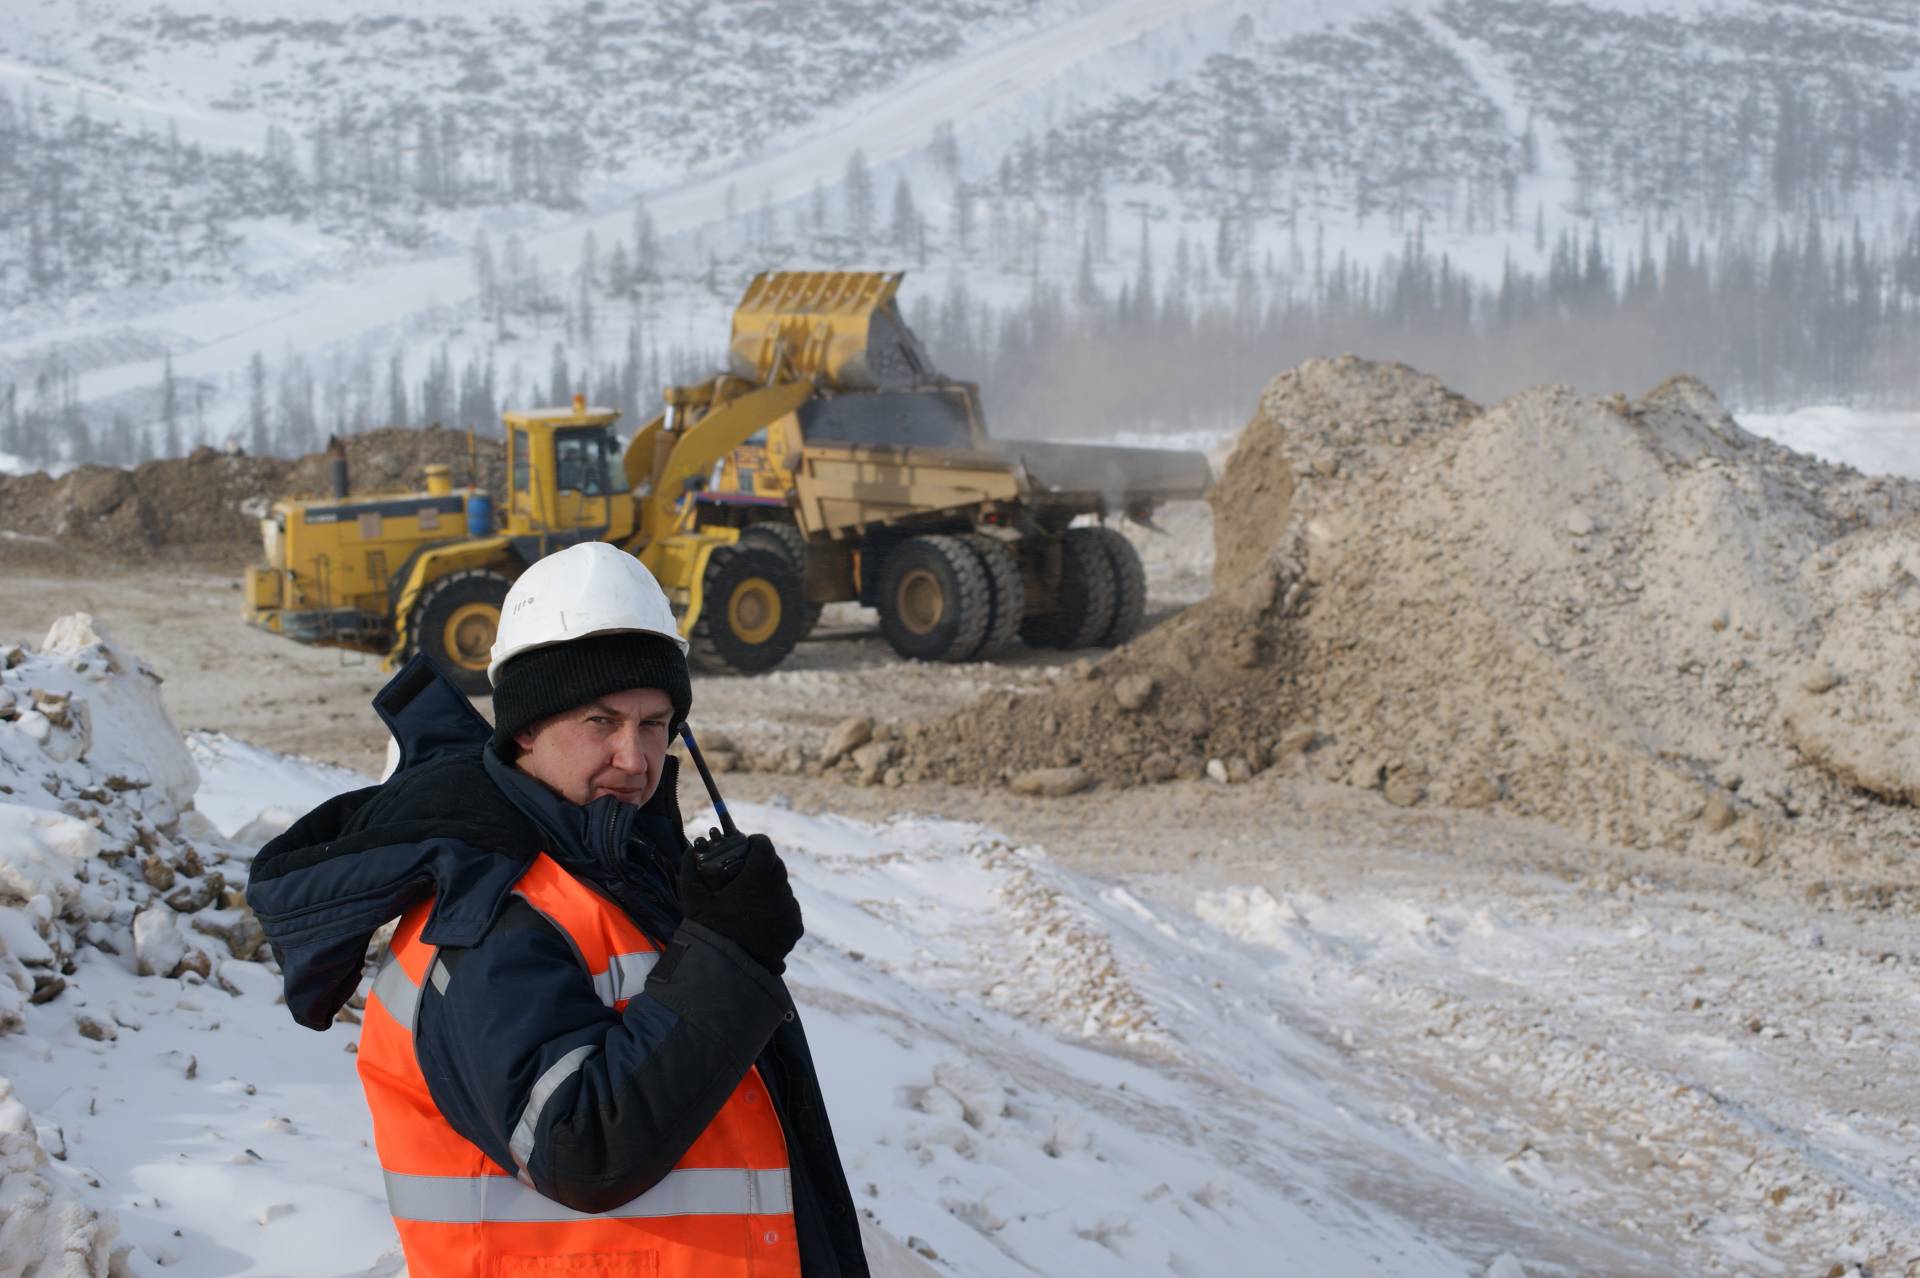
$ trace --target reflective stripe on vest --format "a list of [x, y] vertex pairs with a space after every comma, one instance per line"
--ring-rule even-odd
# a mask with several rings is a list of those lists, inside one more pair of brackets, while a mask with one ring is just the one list
[[674, 1170], [644, 1194], [606, 1212], [594, 1214], [575, 1211], [545, 1197], [514, 1178], [504, 1176], [432, 1177], [386, 1173], [386, 1191], [392, 1215], [401, 1219], [439, 1223], [518, 1222], [522, 1223], [651, 1218], [686, 1215], [757, 1215], [790, 1213], [792, 1209], [790, 1175], [784, 1170], [698, 1168]]

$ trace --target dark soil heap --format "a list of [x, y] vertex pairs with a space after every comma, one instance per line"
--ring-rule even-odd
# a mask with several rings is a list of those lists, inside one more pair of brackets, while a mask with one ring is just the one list
[[[294, 460], [221, 452], [204, 446], [185, 458], [152, 461], [130, 469], [85, 465], [54, 479], [43, 473], [0, 477], [0, 550], [16, 554], [50, 547], [107, 561], [135, 563], [169, 555], [231, 565], [259, 556], [259, 520], [277, 498], [326, 496], [330, 490], [328, 456], [321, 452]], [[457, 483], [468, 483], [471, 466], [467, 434], [437, 427], [421, 429], [385, 428], [346, 438], [352, 497], [421, 490], [425, 466], [436, 463], [449, 465]], [[502, 449], [498, 440], [477, 439], [473, 451], [482, 484], [498, 495], [501, 489]]]

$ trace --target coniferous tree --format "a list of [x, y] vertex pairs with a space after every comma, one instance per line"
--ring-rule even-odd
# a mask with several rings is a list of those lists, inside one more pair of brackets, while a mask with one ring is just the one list
[[267, 397], [267, 376], [264, 358], [256, 349], [248, 363], [248, 448], [255, 456], [264, 456], [269, 452], [271, 444]]
[[160, 391], [161, 445], [161, 455], [165, 457], [181, 456], [180, 407], [178, 389], [173, 372], [170, 350], [163, 355], [163, 374]]
[[872, 179], [863, 149], [856, 148], [848, 158], [843, 179], [847, 230], [859, 250], [865, 246], [873, 229], [875, 205]]

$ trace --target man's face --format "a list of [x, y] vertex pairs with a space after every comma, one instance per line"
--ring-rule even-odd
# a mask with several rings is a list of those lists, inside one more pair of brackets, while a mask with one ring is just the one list
[[514, 766], [541, 781], [568, 800], [581, 806], [608, 795], [638, 807], [658, 788], [673, 706], [667, 693], [658, 689], [635, 689], [610, 694], [541, 721], [514, 736], [520, 751]]

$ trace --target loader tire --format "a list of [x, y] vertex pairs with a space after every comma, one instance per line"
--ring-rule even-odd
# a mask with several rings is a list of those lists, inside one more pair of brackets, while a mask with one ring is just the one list
[[490, 690], [487, 669], [500, 618], [501, 609], [512, 582], [510, 577], [497, 571], [481, 569], [450, 574], [429, 585], [415, 610], [411, 629], [413, 651], [423, 652], [459, 689], [470, 696], [486, 695]]
[[983, 533], [968, 533], [959, 538], [975, 554], [984, 572], [989, 590], [989, 619], [976, 659], [988, 659], [999, 656], [1018, 638], [1025, 607], [1025, 584], [1017, 554], [1011, 545], [1003, 540]]
[[1072, 528], [1058, 538], [1062, 561], [1060, 582], [1055, 594], [1056, 606], [1052, 611], [1026, 618], [1021, 625], [1021, 636], [1030, 646], [1074, 649], [1094, 645], [1107, 631], [1113, 620], [1115, 601], [1114, 571], [1104, 545], [1093, 528]]
[[755, 674], [775, 667], [794, 650], [803, 624], [800, 575], [784, 555], [763, 546], [733, 544], [714, 548], [703, 576], [702, 607], [689, 638], [691, 663], [703, 672]]
[[1113, 571], [1115, 589], [1113, 614], [1107, 630], [1095, 643], [1102, 647], [1116, 647], [1128, 642], [1138, 633], [1145, 614], [1147, 587], [1144, 565], [1135, 546], [1117, 529], [1101, 526], [1083, 530], [1095, 535], [1104, 548]]
[[966, 661], [978, 654], [988, 629], [991, 607], [987, 574], [976, 554], [958, 536], [924, 535], [907, 539], [889, 551], [880, 570], [879, 611], [882, 632], [899, 655], [922, 661]]
[[764, 547], [785, 555], [793, 565], [802, 582], [801, 640], [810, 635], [820, 619], [824, 604], [806, 601], [805, 581], [808, 556], [805, 535], [794, 525], [782, 522], [770, 521], [751, 525], [741, 532], [739, 544]]

